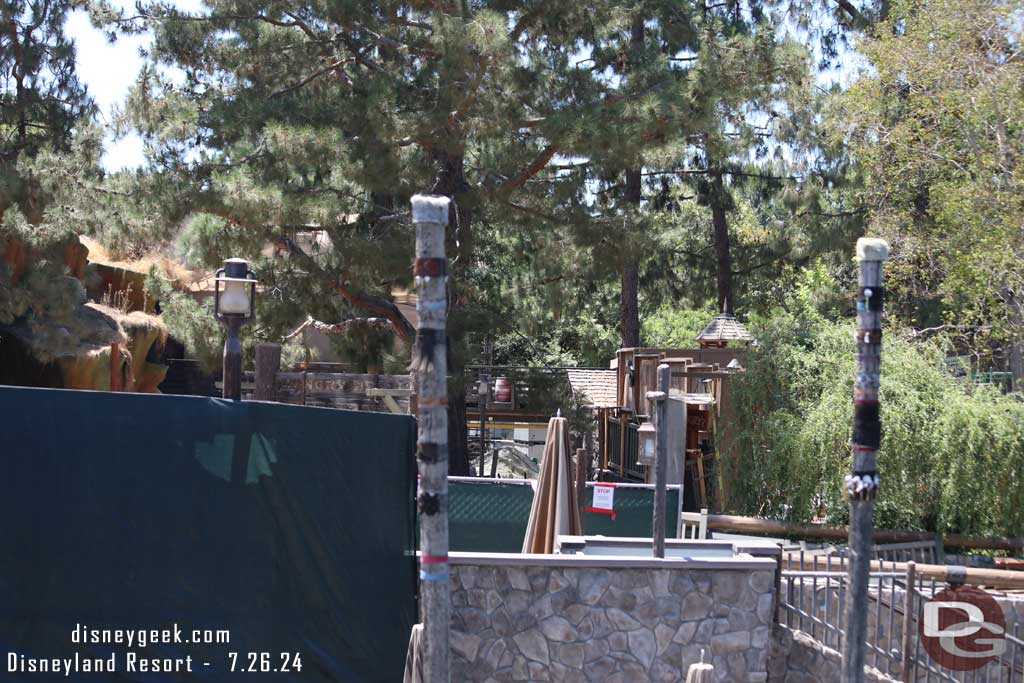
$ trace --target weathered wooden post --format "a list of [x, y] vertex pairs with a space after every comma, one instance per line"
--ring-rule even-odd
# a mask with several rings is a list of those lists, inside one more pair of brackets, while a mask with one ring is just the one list
[[902, 681], [912, 681], [914, 658], [911, 649], [915, 619], [913, 599], [916, 581], [916, 562], [909, 561], [906, 568], [906, 583], [904, 600], [903, 625], [901, 649], [902, 653]]
[[585, 529], [584, 524], [586, 503], [585, 502], [587, 471], [587, 461], [589, 457], [589, 451], [585, 448], [576, 448], [575, 488], [577, 497], [577, 503], [580, 522], [580, 536], [585, 535]]
[[118, 392], [122, 390], [121, 381], [121, 356], [119, 343], [114, 343], [111, 345], [110, 372], [110, 392]]
[[480, 418], [479, 435], [480, 446], [479, 467], [479, 476], [484, 478], [485, 474], [486, 450], [486, 414], [489, 397], [489, 376], [486, 372], [482, 372], [479, 377], [478, 382], [478, 405]]
[[418, 506], [420, 525], [420, 576], [421, 620], [424, 626], [424, 669], [430, 683], [449, 683], [449, 629], [450, 611], [448, 551], [449, 547], [447, 507], [448, 448], [446, 334], [447, 310], [447, 265], [445, 255], [445, 228], [448, 222], [449, 199], [444, 197], [416, 195], [411, 201], [416, 234], [416, 256], [414, 274], [418, 297], [417, 303], [418, 323], [414, 363], [418, 379], [418, 460], [419, 476]]
[[280, 344], [261, 343], [256, 346], [254, 400], [260, 401], [274, 401], [276, 397], [276, 376], [279, 369], [282, 349]]
[[652, 529], [653, 537], [654, 556], [661, 558], [665, 557], [666, 515], [666, 489], [668, 446], [668, 431], [667, 398], [669, 393], [670, 375], [670, 366], [663, 363], [657, 367], [658, 391], [648, 392], [646, 397], [655, 403], [656, 453], [654, 480], [654, 505]]
[[692, 664], [689, 668], [687, 674], [686, 683], [713, 683], [714, 679], [714, 666], [704, 663], [704, 651], [702, 648], [701, 653], [701, 662]]
[[868, 590], [873, 528], [873, 507], [879, 484], [876, 468], [877, 453], [881, 440], [881, 425], [879, 411], [880, 357], [882, 334], [882, 309], [883, 305], [882, 262], [888, 257], [888, 245], [883, 239], [862, 238], [857, 241], [856, 254], [859, 265], [859, 286], [857, 296], [856, 362], [851, 474], [845, 478], [845, 488], [850, 499], [848, 587], [845, 605], [847, 632], [843, 645], [842, 683], [861, 683], [864, 679], [865, 643], [867, 630]]

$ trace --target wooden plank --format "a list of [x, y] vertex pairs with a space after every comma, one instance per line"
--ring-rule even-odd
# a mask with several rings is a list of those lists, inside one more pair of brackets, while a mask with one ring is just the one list
[[[765, 519], [732, 515], [709, 515], [709, 528], [714, 529], [787, 537], [798, 537], [845, 540], [849, 537], [845, 526], [802, 525]], [[1019, 551], [1024, 550], [1024, 537], [977, 537], [951, 534], [943, 537], [943, 546], [965, 548], [1008, 550]], [[935, 539], [936, 534], [930, 532], [880, 529], [876, 529], [873, 535], [876, 542], [908, 542]]]
[[373, 397], [386, 397], [399, 398], [403, 397], [407, 398], [412, 396], [415, 392], [411, 389], [397, 388], [381, 388], [372, 388], [367, 390], [366, 395]]
[[[1015, 590], [1024, 589], [1024, 572], [982, 568], [914, 563], [917, 575], [943, 582], [962, 583], [996, 589]], [[873, 560], [870, 563], [870, 572], [906, 572], [908, 563], [904, 563]], [[782, 559], [782, 569], [801, 570], [800, 553], [784, 552]], [[848, 558], [834, 557], [830, 566], [832, 572], [846, 572], [848, 568]]]

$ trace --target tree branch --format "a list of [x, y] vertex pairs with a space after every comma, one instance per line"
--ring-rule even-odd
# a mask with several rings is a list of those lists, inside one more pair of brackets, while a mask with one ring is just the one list
[[867, 21], [863, 14], [848, 0], [836, 0], [838, 7], [845, 12], [856, 26], [861, 27], [866, 25]]
[[550, 144], [541, 151], [541, 152], [526, 168], [513, 178], [503, 183], [496, 188], [496, 193], [506, 195], [521, 187], [528, 181], [545, 167], [558, 150], [558, 146], [554, 144]]
[[392, 302], [384, 298], [353, 289], [350, 282], [343, 278], [339, 281], [332, 281], [331, 276], [324, 271], [319, 264], [288, 237], [275, 237], [275, 242], [300, 262], [307, 271], [316, 274], [329, 282], [329, 286], [354, 306], [385, 318], [390, 324], [395, 333], [406, 343], [411, 343], [415, 336], [415, 330], [398, 307]]
[[384, 318], [354, 318], [333, 324], [321, 322], [309, 316], [306, 320], [290, 333], [282, 338], [285, 343], [298, 335], [307, 328], [312, 328], [317, 331], [327, 334], [341, 334], [349, 332], [352, 328], [360, 326], [382, 328], [391, 326], [390, 321]]

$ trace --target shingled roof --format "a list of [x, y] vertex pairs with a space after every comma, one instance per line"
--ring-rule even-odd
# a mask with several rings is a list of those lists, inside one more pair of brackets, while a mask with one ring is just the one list
[[570, 386], [574, 394], [580, 397], [584, 405], [596, 408], [608, 408], [617, 406], [616, 371], [599, 369], [566, 369]]
[[701, 333], [696, 338], [696, 342], [743, 341], [748, 342], [753, 341], [753, 337], [750, 333], [731, 313], [721, 313], [713, 318]]

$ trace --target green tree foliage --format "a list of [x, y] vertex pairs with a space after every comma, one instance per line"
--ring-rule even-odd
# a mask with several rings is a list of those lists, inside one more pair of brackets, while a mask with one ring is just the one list
[[986, 356], [995, 349], [1020, 379], [1024, 369], [1021, 350], [1024, 286], [1024, 204], [1024, 129], [1020, 117], [1024, 107], [1024, 65], [1020, 55], [1024, 7], [1018, 0], [957, 0], [953, 2], [906, 0], [894, 3], [888, 17], [859, 46], [871, 65], [836, 105], [839, 130], [864, 168], [863, 200], [870, 213], [869, 230], [888, 238], [894, 250], [886, 274], [896, 314], [917, 327], [944, 327], [957, 334], [959, 347]]
[[650, 346], [664, 348], [689, 348], [693, 346], [695, 337], [700, 333], [717, 312], [714, 306], [706, 306], [700, 309], [683, 309], [664, 305], [643, 319], [643, 337]]
[[94, 105], [76, 76], [74, 43], [64, 35], [63, 27], [68, 13], [76, 4], [65, 0], [5, 0], [0, 8], [0, 115], [0, 216], [10, 205], [16, 205], [31, 222], [38, 223], [47, 202], [42, 190], [25, 168], [18, 169], [18, 160], [35, 158], [41, 151], [69, 151], [74, 127], [93, 113]]
[[96, 180], [102, 136], [89, 122], [95, 108], [75, 73], [75, 47], [64, 33], [64, 24], [75, 3], [62, 0], [8, 0], [0, 6], [0, 125], [0, 307], [0, 325], [46, 319], [67, 320], [86, 299], [82, 283], [69, 275], [66, 265], [77, 243], [76, 229], [84, 226], [80, 187]]
[[[783, 14], [767, 14], [760, 3], [693, 4], [656, 0], [588, 3], [515, 0], [435, 4], [395, 1], [290, 5], [214, 0], [194, 16], [157, 3], [144, 4], [135, 18], [106, 17], [126, 30], [153, 29], [151, 60], [128, 101], [125, 120], [140, 129], [151, 149], [151, 171], [136, 177], [123, 213], [105, 226], [105, 241], [127, 245], [136, 238], [173, 240], [187, 222], [187, 250], [209, 264], [233, 254], [257, 260], [261, 277], [275, 294], [276, 305], [263, 321], [262, 333], [277, 337], [307, 314], [331, 322], [367, 315], [388, 317], [398, 337], [409, 339], [412, 330], [390, 300], [392, 288], [409, 286], [412, 233], [406, 206], [413, 192], [430, 191], [454, 198], [448, 252], [451, 259], [453, 368], [457, 376], [469, 352], [502, 330], [513, 336], [535, 322], [547, 327], [554, 355], [593, 358], [606, 344], [586, 342], [586, 321], [606, 319], [604, 284], [644, 253], [642, 170], [685, 174], [691, 156], [714, 140], [721, 157], [742, 155], [750, 139], [764, 140], [752, 111], [776, 102], [786, 84], [808, 88], [806, 56], [795, 43], [775, 36]], [[594, 281], [587, 299], [557, 303], [550, 292]], [[510, 285], [529, 289], [529, 297], [510, 303], [500, 300]], [[316, 253], [300, 244], [301, 233], [326, 235]], [[523, 244], [536, 258], [512, 269], [509, 260]], [[613, 180], [631, 168], [629, 198]]]
[[[937, 339], [921, 341], [907, 328], [894, 327], [885, 331], [880, 399], [884, 434], [878, 465], [884, 487], [876, 503], [876, 523], [879, 527], [921, 529], [974, 534], [1022, 534], [1024, 522], [1024, 404], [993, 389], [972, 384], [951, 375], [942, 364], [947, 349]], [[742, 473], [731, 481], [731, 507], [739, 512], [807, 523], [820, 514], [830, 523], [845, 523], [849, 507], [842, 497], [844, 475], [849, 472], [854, 360], [853, 322], [827, 320], [812, 304], [816, 285], [807, 277], [786, 312], [777, 311], [755, 330], [760, 344], [745, 358], [746, 371], [736, 383], [738, 439], [734, 452], [726, 453], [726, 470]]]

